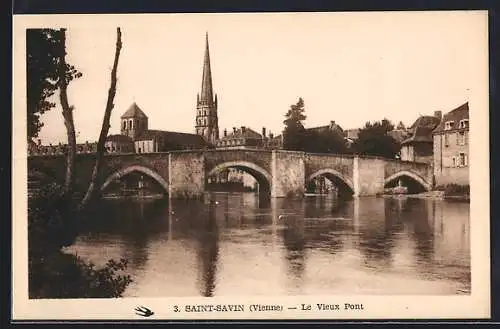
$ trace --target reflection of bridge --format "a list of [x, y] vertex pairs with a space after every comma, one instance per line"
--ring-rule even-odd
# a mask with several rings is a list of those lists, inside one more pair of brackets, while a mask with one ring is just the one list
[[[274, 197], [296, 196], [303, 195], [306, 183], [319, 176], [326, 177], [339, 187], [339, 191], [350, 193], [356, 196], [373, 195], [383, 192], [384, 186], [404, 176], [419, 184], [426, 190], [432, 189], [432, 168], [427, 164], [360, 156], [325, 154], [312, 154], [301, 152], [274, 150], [229, 149], [231, 150], [222, 150], [171, 151], [167, 153], [127, 154], [106, 155], [99, 178], [102, 191], [114, 181], [133, 172], [140, 172], [158, 182], [171, 197], [194, 197], [203, 194], [208, 177], [228, 168], [238, 168], [252, 175], [259, 184], [259, 191]], [[65, 158], [61, 155], [52, 155], [48, 156], [32, 156], [28, 157], [29, 180], [35, 180], [43, 177], [62, 182], [65, 172]], [[77, 154], [76, 159], [76, 189], [82, 191], [87, 188], [95, 161], [95, 154]]]

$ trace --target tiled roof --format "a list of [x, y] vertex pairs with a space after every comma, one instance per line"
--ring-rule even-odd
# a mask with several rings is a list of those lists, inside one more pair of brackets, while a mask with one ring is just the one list
[[128, 118], [141, 117], [145, 117], [147, 118], [146, 114], [141, 110], [135, 102], [128, 108], [128, 110], [120, 117], [123, 118]]
[[177, 132], [156, 130], [147, 130], [135, 139], [135, 141], [150, 140], [155, 138], [158, 139], [163, 139], [166, 147], [170, 149], [183, 149], [187, 147], [192, 148], [206, 148], [211, 146], [202, 136], [195, 134]]
[[406, 144], [414, 142], [428, 142], [432, 143], [433, 142], [432, 133], [433, 129], [423, 126], [416, 126], [415, 131], [412, 135], [412, 136], [401, 142], [401, 144]]
[[227, 134], [227, 136], [219, 139], [223, 139], [241, 138], [254, 139], [262, 139], [262, 135], [247, 127], [244, 127], [240, 128], [235, 130], [237, 131], [233, 131]]
[[433, 140], [432, 135], [432, 131], [438, 126], [440, 122], [440, 118], [436, 116], [421, 116], [409, 127], [408, 131], [411, 135], [410, 137], [402, 141], [401, 144], [406, 144], [414, 142], [432, 142]]
[[439, 133], [444, 131], [445, 125], [446, 122], [453, 121], [455, 129], [457, 128], [460, 121], [461, 120], [465, 119], [469, 119], [469, 107], [468, 102], [465, 103], [460, 106], [445, 114], [442, 119], [440, 124], [436, 127], [433, 133]]
[[427, 127], [433, 129], [440, 123], [440, 118], [439, 118], [435, 116], [421, 116], [410, 126], [409, 130], [413, 132], [416, 127]]
[[319, 131], [332, 130], [336, 130], [342, 132], [344, 131], [341, 126], [332, 121], [329, 125], [320, 126], [308, 128], [306, 128], [306, 130], [313, 131]]

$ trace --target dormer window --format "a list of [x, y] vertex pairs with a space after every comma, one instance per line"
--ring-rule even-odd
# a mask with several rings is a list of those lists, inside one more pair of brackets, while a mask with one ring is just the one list
[[449, 130], [453, 129], [454, 123], [454, 121], [448, 121], [446, 122], [445, 123], [445, 130]]
[[460, 128], [468, 128], [469, 126], [469, 120], [467, 119], [462, 119], [464, 120], [460, 120], [459, 127]]

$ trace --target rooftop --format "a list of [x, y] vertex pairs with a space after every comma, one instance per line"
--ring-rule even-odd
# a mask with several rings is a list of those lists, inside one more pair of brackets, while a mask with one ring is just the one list
[[138, 106], [135, 102], [134, 102], [121, 117], [122, 119], [124, 118], [128, 118], [143, 117], [147, 118], [147, 116]]
[[450, 121], [455, 123], [454, 125], [454, 129], [457, 129], [458, 125], [457, 123], [461, 120], [465, 119], [469, 119], [469, 107], [468, 102], [467, 102], [445, 114], [439, 125], [437, 126], [433, 132], [434, 133], [439, 133], [445, 130], [445, 123]]

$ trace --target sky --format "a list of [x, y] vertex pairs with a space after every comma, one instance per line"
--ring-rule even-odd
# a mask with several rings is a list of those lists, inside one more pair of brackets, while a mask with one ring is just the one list
[[[104, 15], [87, 15], [39, 20], [32, 27], [67, 26], [67, 61], [83, 72], [83, 77], [71, 83], [68, 90], [70, 104], [75, 106], [74, 116], [78, 142], [97, 141], [102, 124], [115, 48], [117, 26], [121, 26], [123, 46], [118, 67], [118, 85], [111, 120], [110, 134], [119, 133], [121, 116], [134, 101], [149, 116], [149, 128], [194, 133], [196, 109], [196, 95], [200, 92], [206, 31], [208, 32], [214, 92], [218, 94], [218, 111], [220, 134], [226, 128], [246, 126], [260, 132], [263, 126], [276, 135], [282, 131], [284, 114], [301, 96], [305, 101], [306, 127], [325, 125], [334, 120], [345, 129], [361, 127], [365, 122], [386, 118], [409, 125], [420, 115], [432, 115], [437, 109], [445, 113], [468, 101], [473, 112], [473, 99], [484, 96], [484, 61], [487, 55], [487, 17], [485, 12], [362, 12], [353, 13], [223, 14]], [[44, 123], [40, 136], [43, 144], [65, 142], [67, 138], [59, 103], [56, 108], [41, 116]]]

